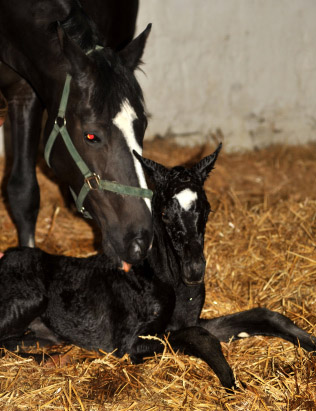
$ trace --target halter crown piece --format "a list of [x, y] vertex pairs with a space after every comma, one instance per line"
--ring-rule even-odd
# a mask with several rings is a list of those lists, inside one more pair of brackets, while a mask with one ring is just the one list
[[[113, 192], [118, 194], [151, 199], [153, 194], [151, 190], [143, 188], [124, 185], [113, 181], [103, 180], [95, 173], [90, 170], [78, 152], [69, 135], [66, 125], [66, 120], [65, 116], [70, 89], [71, 75], [67, 74], [61, 99], [58, 112], [53, 129], [52, 130], [45, 146], [44, 157], [50, 168], [50, 154], [57, 137], [60, 134], [71, 156], [77, 165], [84, 178], [84, 183], [78, 195], [78, 197], [70, 186], [70, 190], [73, 196], [78, 211], [83, 214], [85, 218], [92, 218], [89, 212], [85, 210], [83, 204], [87, 195], [90, 190], [104, 190]], [[89, 55], [94, 51], [103, 49], [103, 47], [98, 45], [94, 48], [89, 50], [86, 54]]]

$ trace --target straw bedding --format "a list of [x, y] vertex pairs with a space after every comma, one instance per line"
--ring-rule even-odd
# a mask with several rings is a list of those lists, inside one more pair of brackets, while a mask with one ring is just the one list
[[[259, 306], [267, 307], [287, 315], [305, 330], [315, 335], [316, 315], [316, 145], [298, 147], [275, 147], [244, 154], [221, 154], [216, 167], [205, 187], [213, 209], [207, 225], [205, 252], [207, 261], [206, 280], [207, 296], [202, 315], [209, 318]], [[228, 395], [205, 363], [195, 358], [175, 354], [165, 339], [165, 353], [136, 366], [131, 364], [128, 356], [118, 359], [109, 353], [94, 353], [70, 346], [53, 348], [71, 356], [71, 364], [64, 365], [60, 356], [53, 366], [40, 366], [31, 359], [20, 358], [16, 353], [6, 352], [0, 363], [0, 410], [170, 410], [316, 410], [316, 358], [278, 338], [257, 337], [223, 344], [223, 350], [238, 379], [246, 385], [236, 395]], [[58, 188], [47, 169], [40, 162], [38, 172], [42, 199], [37, 228], [37, 244], [46, 251], [77, 256], [89, 256], [99, 247], [100, 239], [96, 229], [67, 208]], [[195, 161], [210, 152], [213, 147], [181, 148], [161, 140], [145, 144], [145, 155], [168, 166]], [[16, 234], [2, 198], [0, 205], [0, 250], [17, 244]], [[41, 348], [32, 350], [41, 354]], [[0, 170], [4, 170], [3, 159]]]

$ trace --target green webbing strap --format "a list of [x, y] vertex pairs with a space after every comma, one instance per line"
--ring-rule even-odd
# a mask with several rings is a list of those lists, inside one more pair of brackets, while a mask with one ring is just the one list
[[[90, 176], [90, 178], [86, 179], [80, 191], [78, 197], [70, 187], [70, 189], [78, 210], [83, 213], [86, 218], [92, 218], [83, 206], [84, 201], [86, 197], [90, 190], [103, 190], [110, 191], [117, 194], [151, 199], [153, 194], [152, 190], [136, 187], [123, 185], [118, 183], [105, 180], [101, 180], [94, 174]], [[95, 189], [92, 185], [91, 179], [96, 183]]]
[[116, 182], [113, 182], [105, 180], [100, 180], [99, 184], [99, 188], [104, 190], [113, 192], [118, 194], [131, 196], [151, 199], [153, 195], [153, 192], [149, 189], [124, 185]]
[[45, 160], [49, 167], [51, 167], [49, 160], [50, 158], [51, 151], [55, 141], [60, 129], [56, 122], [55, 123], [53, 129], [49, 137], [45, 146], [44, 155]]
[[90, 190], [91, 189], [87, 187], [86, 184], [84, 184], [81, 189], [79, 194], [77, 198], [77, 196], [71, 187], [69, 187], [74, 200], [76, 205], [77, 210], [81, 213], [82, 213], [85, 218], [86, 218], [92, 219], [92, 217], [88, 211], [83, 207], [83, 203], [86, 197]]
[[90, 55], [92, 52], [101, 50], [105, 47], [98, 45], [95, 46], [95, 47], [91, 49], [86, 52], [86, 55]]
[[66, 111], [70, 89], [70, 85], [72, 77], [71, 75], [67, 73], [65, 82], [63, 90], [62, 97], [60, 103], [59, 109], [57, 117], [63, 118], [64, 120]]
[[[70, 91], [71, 75], [67, 74], [60, 103], [58, 112], [53, 129], [48, 139], [45, 147], [44, 156], [47, 163], [51, 168], [49, 160], [52, 148], [59, 133], [61, 129], [65, 128], [66, 123], [65, 119], [65, 115], [68, 102], [68, 99]], [[63, 125], [59, 126], [57, 122], [58, 118], [63, 119]]]
[[60, 132], [64, 141], [65, 144], [70, 154], [80, 170], [84, 177], [86, 178], [93, 175], [93, 172], [91, 172], [82, 158], [76, 149], [73, 143], [65, 126], [64, 124], [64, 126], [60, 128]]

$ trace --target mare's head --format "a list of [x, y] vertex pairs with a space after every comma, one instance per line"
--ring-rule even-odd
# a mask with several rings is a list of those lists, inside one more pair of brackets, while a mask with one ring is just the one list
[[[48, 121], [46, 127], [47, 139], [57, 121], [59, 126], [65, 125], [73, 145], [90, 172], [96, 175], [86, 179], [67, 148], [60, 131], [57, 136], [48, 155], [48, 160], [58, 177], [68, 184], [77, 200], [78, 209], [93, 218], [101, 228], [103, 240], [103, 249], [113, 262], [121, 266], [124, 261], [130, 264], [139, 263], [146, 255], [152, 240], [152, 226], [151, 203], [149, 198], [124, 194], [100, 189], [99, 181], [115, 182], [127, 186], [147, 188], [142, 167], [132, 154], [133, 150], [141, 154], [144, 135], [147, 124], [147, 118], [141, 89], [135, 77], [134, 72], [138, 65], [150, 30], [150, 26], [120, 52], [115, 52], [102, 43], [93, 24], [89, 18], [76, 9], [72, 11], [68, 18], [55, 27], [56, 33], [56, 42], [60, 48], [61, 69], [58, 92], [54, 93], [53, 109], [48, 109]], [[56, 115], [62, 104], [61, 101], [65, 79], [67, 73], [71, 76], [70, 87], [65, 116]], [[77, 199], [84, 185], [87, 189], [86, 195]]]
[[155, 190], [153, 200], [153, 205], [154, 225], [157, 224], [164, 229], [164, 238], [169, 240], [166, 241], [166, 247], [171, 247], [176, 254], [180, 263], [181, 275], [183, 282], [187, 285], [195, 285], [203, 282], [205, 269], [205, 260], [203, 252], [205, 227], [210, 210], [210, 206], [203, 188], [203, 185], [210, 172], [214, 167], [218, 154], [221, 148], [221, 143], [214, 153], [206, 157], [189, 169], [179, 166], [169, 169], [154, 161], [137, 156], [148, 174], [155, 183]]

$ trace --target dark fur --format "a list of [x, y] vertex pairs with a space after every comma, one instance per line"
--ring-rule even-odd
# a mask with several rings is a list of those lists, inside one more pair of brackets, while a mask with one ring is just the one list
[[[268, 335], [281, 337], [310, 351], [315, 350], [316, 339], [297, 327], [283, 315], [261, 308], [208, 320], [200, 319], [205, 293], [203, 277], [205, 266], [203, 253], [204, 231], [210, 208], [202, 185], [215, 164], [219, 149], [214, 154], [207, 157], [190, 169], [176, 167], [170, 170], [152, 161], [138, 157], [155, 183], [156, 190], [153, 199], [154, 229], [154, 243], [147, 260], [141, 265], [135, 266], [129, 274], [117, 270], [103, 254], [87, 258], [75, 258], [50, 255], [38, 249], [20, 248], [7, 251], [0, 262], [0, 332], [2, 344], [11, 348], [29, 326], [41, 340], [49, 338], [54, 342], [64, 341], [91, 349], [101, 349], [111, 352], [117, 348], [116, 355], [121, 356], [127, 352], [135, 362], [156, 352], [162, 352], [163, 346], [156, 340], [144, 340], [138, 336], [170, 334], [169, 340], [174, 348], [203, 359], [210, 365], [225, 387], [232, 389], [235, 385], [234, 376], [221, 351], [220, 341], [227, 341], [238, 336], [242, 331], [251, 335]], [[197, 193], [197, 199], [188, 211], [182, 209], [174, 195], [187, 188]]]
[[[48, 115], [44, 136], [45, 141], [52, 131], [67, 72], [73, 76], [66, 115], [67, 128], [75, 146], [90, 169], [104, 179], [132, 186], [139, 185], [131, 153], [119, 129], [113, 125], [112, 120], [124, 100], [128, 99], [137, 115], [134, 126], [136, 139], [141, 148], [147, 123], [142, 92], [133, 72], [140, 62], [150, 27], [132, 41], [139, 0], [83, 0], [82, 4], [77, 0], [29, 0], [26, 7], [22, 7], [19, 0], [0, 0], [0, 87], [9, 104], [14, 162], [7, 189], [11, 213], [17, 227], [20, 245], [33, 245], [40, 196], [35, 171], [35, 166], [40, 136], [43, 111], [45, 107]], [[121, 260], [136, 264], [143, 259], [151, 243], [152, 233], [151, 215], [143, 199], [123, 196], [103, 191], [92, 191], [87, 197], [84, 205], [102, 230], [103, 248], [116, 265], [121, 265]], [[69, 186], [78, 194], [83, 183], [83, 177], [68, 152], [63, 141], [58, 137], [51, 153], [51, 165], [59, 179]], [[95, 133], [101, 141], [91, 144], [85, 140], [84, 133]], [[97, 45], [105, 46], [103, 50], [92, 52], [87, 57], [86, 53]]]

